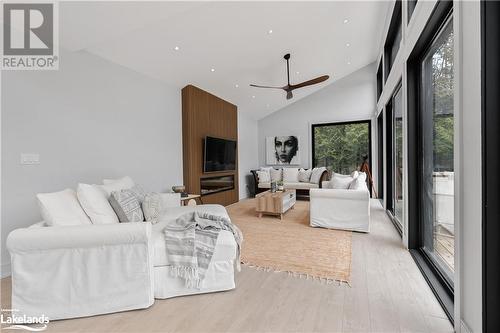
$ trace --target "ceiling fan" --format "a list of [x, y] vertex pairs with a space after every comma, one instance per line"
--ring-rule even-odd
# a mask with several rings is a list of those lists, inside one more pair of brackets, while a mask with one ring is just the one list
[[330, 77], [327, 75], [325, 75], [300, 83], [294, 85], [290, 84], [290, 80], [289, 65], [290, 54], [286, 54], [284, 57], [287, 63], [287, 85], [282, 87], [266, 86], [251, 84], [249, 85], [253, 87], [264, 88], [281, 89], [287, 92], [286, 98], [289, 99], [293, 98], [293, 94], [292, 91], [296, 89], [316, 84], [326, 81]]

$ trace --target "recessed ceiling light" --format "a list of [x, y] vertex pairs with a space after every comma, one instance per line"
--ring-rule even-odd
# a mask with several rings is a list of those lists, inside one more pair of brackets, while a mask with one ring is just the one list
[[268, 34], [272, 34], [273, 32], [273, 31], [271, 28], [269, 31], [268, 29]]
[[301, 73], [298, 71], [296, 71], [297, 76], [299, 74]]
[[213, 68], [211, 68], [211, 72], [215, 72], [215, 69]]
[[351, 65], [351, 62], [349, 61], [346, 63], [349, 65]]
[[252, 98], [255, 98], [257, 96], [253, 95], [252, 94]]
[[348, 19], [344, 19], [343, 22], [345, 24], [349, 22]]
[[240, 86], [237, 84], [235, 84], [235, 87], [238, 88]]
[[350, 47], [350, 43], [346, 43], [346, 46], [349, 47]]
[[178, 51], [180, 49], [179, 46], [175, 46], [174, 49], [176, 51]]

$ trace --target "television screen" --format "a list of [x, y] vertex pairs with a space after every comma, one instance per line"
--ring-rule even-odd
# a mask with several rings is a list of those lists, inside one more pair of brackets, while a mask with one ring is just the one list
[[236, 164], [236, 141], [229, 140], [218, 138], [211, 137], [207, 136], [205, 139], [204, 169], [204, 172], [213, 172], [220, 171], [235, 170]]

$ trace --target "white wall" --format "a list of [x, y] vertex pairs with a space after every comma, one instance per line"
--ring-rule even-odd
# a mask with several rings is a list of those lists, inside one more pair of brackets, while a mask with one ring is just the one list
[[[1, 230], [2, 254], [1, 259], [3, 274], [7, 274], [10, 259], [5, 249], [5, 240], [8, 233], [15, 228], [27, 226], [40, 220], [35, 193], [57, 191], [66, 188], [75, 188], [78, 182], [99, 183], [102, 179], [129, 175], [148, 191], [164, 191], [176, 184], [182, 184], [181, 101], [179, 90], [125, 68], [84, 52], [72, 53], [61, 53], [60, 71], [3, 71], [2, 76], [2, 159], [2, 201]], [[20, 155], [22, 153], [40, 153], [40, 165], [20, 165]]]
[[462, 325], [462, 333], [473, 332], [482, 332], [482, 266], [481, 257], [482, 241], [482, 202], [481, 165], [482, 161], [481, 150], [481, 70], [480, 5], [479, 1], [454, 1], [456, 22], [455, 26], [459, 29], [458, 65], [459, 85], [456, 89], [457, 94], [456, 98], [460, 119], [459, 138], [460, 142], [458, 143], [461, 173], [459, 181], [460, 186], [459, 219], [460, 238], [458, 251], [460, 255], [459, 270], [460, 290], [459, 295], [460, 299], [458, 312], [462, 321], [455, 321]]
[[249, 171], [259, 167], [257, 158], [258, 154], [257, 140], [258, 126], [257, 121], [247, 116], [242, 112], [238, 111], [238, 155], [239, 183], [239, 200], [250, 197], [250, 189], [253, 184], [253, 177]]
[[[265, 140], [266, 136], [287, 135], [296, 135], [300, 137], [301, 142], [300, 147], [301, 167], [310, 167], [312, 159], [311, 154], [311, 124], [357, 120], [372, 120], [376, 107], [376, 74], [375, 64], [370, 64], [310, 95], [258, 121], [258, 131], [259, 165], [265, 165]], [[374, 156], [372, 156], [372, 164], [376, 165]], [[371, 142], [375, 142], [374, 136]]]

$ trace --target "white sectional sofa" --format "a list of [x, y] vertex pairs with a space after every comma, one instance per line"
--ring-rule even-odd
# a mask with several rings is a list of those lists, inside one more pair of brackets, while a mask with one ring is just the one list
[[[322, 183], [328, 179], [328, 171], [324, 168], [318, 168], [318, 175], [315, 180], [311, 180], [311, 176], [307, 179], [299, 179], [299, 176], [290, 178], [284, 177], [284, 170], [299, 170], [299, 168], [286, 167], [288, 168], [262, 168], [258, 170], [251, 170], [254, 180], [255, 187], [254, 188], [254, 193], [257, 194], [265, 191], [271, 189], [271, 181], [275, 180], [279, 180], [283, 181], [283, 185], [285, 189], [295, 189], [296, 191], [297, 197], [308, 198], [310, 189], [320, 188], [322, 187]], [[281, 176], [279, 176], [275, 179], [263, 180], [259, 178], [259, 172], [263, 169], [272, 169], [275, 171], [281, 172]], [[311, 172], [313, 170], [307, 170]]]
[[317, 227], [364, 232], [370, 232], [370, 194], [366, 182], [366, 176], [362, 173], [356, 173], [354, 178], [352, 175], [342, 175], [334, 174], [331, 181], [323, 182], [321, 189], [310, 189], [310, 226]]
[[44, 222], [12, 231], [7, 238], [7, 248], [11, 256], [12, 282], [12, 308], [20, 310], [12, 314], [16, 317], [44, 315], [52, 320], [89, 316], [150, 307], [156, 299], [235, 289], [234, 268], [237, 252], [237, 245], [232, 233], [224, 230], [220, 231], [211, 263], [199, 288], [187, 288], [184, 279], [170, 275], [163, 229], [169, 221], [189, 212], [198, 210], [230, 218], [222, 205], [181, 206], [179, 194], [168, 194], [164, 214], [159, 223], [141, 222], [98, 224], [87, 223], [82, 225], [60, 226], [47, 226]]

